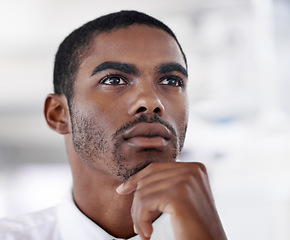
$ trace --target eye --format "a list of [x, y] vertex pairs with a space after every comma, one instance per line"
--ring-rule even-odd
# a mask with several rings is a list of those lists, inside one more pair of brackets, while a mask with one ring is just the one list
[[101, 78], [100, 84], [111, 85], [126, 85], [128, 84], [124, 77], [122, 76], [120, 76], [115, 74], [111, 74], [113, 75], [108, 75], [102, 79]]
[[180, 77], [176, 76], [167, 76], [162, 78], [161, 77], [160, 84], [163, 85], [167, 85], [175, 87], [182, 87], [184, 86], [183, 81]]

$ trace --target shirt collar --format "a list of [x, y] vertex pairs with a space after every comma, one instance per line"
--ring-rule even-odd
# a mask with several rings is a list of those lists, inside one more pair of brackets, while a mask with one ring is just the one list
[[[57, 214], [59, 227], [61, 235], [63, 240], [80, 239], [84, 239], [91, 240], [89, 239], [100, 240], [124, 240], [122, 239], [113, 237], [86, 216], [79, 210], [75, 204], [73, 198], [71, 190], [68, 194], [66, 194], [61, 204], [59, 205]], [[140, 240], [139, 236], [134, 236], [136, 237], [130, 238], [130, 240]]]

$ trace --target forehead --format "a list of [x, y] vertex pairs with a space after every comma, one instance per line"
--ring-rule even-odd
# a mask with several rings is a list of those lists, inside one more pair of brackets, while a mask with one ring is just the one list
[[116, 61], [134, 64], [147, 65], [147, 66], [157, 64], [169, 62], [175, 62], [180, 64], [185, 67], [185, 63], [180, 49], [175, 39], [169, 34], [163, 30], [145, 25], [132, 25], [128, 27], [119, 29], [106, 33], [102, 33], [96, 36], [92, 44], [89, 52], [83, 60], [81, 64], [80, 68], [89, 67], [89, 65], [94, 65], [107, 61]]

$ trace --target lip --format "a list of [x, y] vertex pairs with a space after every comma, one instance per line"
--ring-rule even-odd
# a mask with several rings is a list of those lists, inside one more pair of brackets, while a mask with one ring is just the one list
[[135, 125], [124, 133], [124, 139], [126, 143], [127, 143], [131, 146], [149, 149], [152, 148], [152, 149], [156, 149], [164, 147], [169, 141], [171, 137], [171, 134], [169, 130], [163, 125], [159, 123], [140, 123], [136, 125]]

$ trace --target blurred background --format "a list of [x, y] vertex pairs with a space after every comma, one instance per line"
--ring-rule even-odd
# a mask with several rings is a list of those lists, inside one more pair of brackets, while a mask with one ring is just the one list
[[74, 0], [51, 1], [28, 0], [0, 1], [0, 183], [0, 217], [38, 210], [58, 203], [71, 185], [71, 177], [66, 155], [63, 137], [51, 131], [46, 125], [43, 115], [43, 105], [46, 95], [52, 91], [52, 77], [54, 56], [61, 41], [74, 29], [86, 22], [107, 13], [124, 9], [134, 9], [143, 11], [163, 21], [173, 29], [180, 41], [188, 58], [190, 79], [189, 93], [190, 105], [190, 120], [187, 138], [181, 160], [186, 161], [201, 161], [207, 166], [217, 207], [229, 239], [282, 240], [290, 239], [290, 93], [290, 0], [284, 0], [150, 0], [142, 1], [126, 0], [122, 1]]

